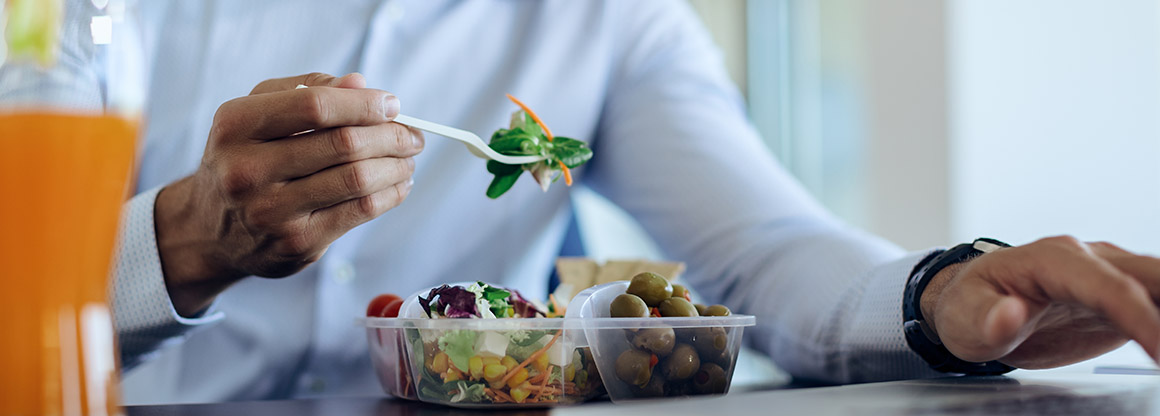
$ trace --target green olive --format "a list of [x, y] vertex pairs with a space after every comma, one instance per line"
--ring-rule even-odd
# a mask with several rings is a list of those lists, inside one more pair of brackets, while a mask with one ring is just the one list
[[672, 285], [663, 277], [655, 273], [648, 272], [644, 272], [636, 275], [632, 278], [626, 293], [635, 295], [641, 298], [648, 306], [653, 307], [657, 306], [664, 300], [672, 297], [673, 289]]
[[673, 284], [672, 297], [685, 298], [690, 295], [689, 291], [685, 286], [678, 284]]
[[611, 317], [623, 317], [646, 318], [650, 315], [648, 307], [640, 297], [628, 293], [619, 295], [611, 301], [610, 309]]
[[691, 380], [675, 381], [666, 382], [665, 391], [665, 396], [670, 397], [691, 396], [694, 392]]
[[670, 355], [663, 360], [660, 365], [662, 374], [670, 381], [678, 381], [690, 378], [700, 368], [700, 359], [693, 347], [686, 344], [678, 344]]
[[665, 397], [665, 379], [660, 374], [653, 374], [647, 384], [639, 389], [639, 396], [644, 397]]
[[675, 344], [675, 331], [671, 328], [642, 328], [635, 332], [629, 332], [629, 339], [631, 344], [637, 348], [659, 356], [665, 356], [672, 352]]
[[700, 355], [707, 361], [716, 361], [720, 356], [726, 352], [728, 345], [728, 335], [724, 328], [720, 327], [701, 327], [693, 329], [693, 339], [692, 344]]
[[698, 311], [699, 316], [707, 316], [707, 306], [703, 304], [694, 304], [695, 309]]
[[721, 366], [713, 363], [706, 363], [701, 366], [699, 370], [694, 376], [692, 380], [692, 384], [695, 391], [699, 394], [725, 394], [729, 381], [725, 371]]
[[705, 312], [702, 316], [730, 316], [731, 312], [728, 308], [722, 305], [713, 305], [707, 307]]
[[618, 378], [627, 383], [640, 387], [645, 386], [649, 381], [651, 374], [650, 363], [651, 355], [645, 352], [634, 349], [629, 349], [620, 354], [616, 361], [615, 372]]
[[662, 317], [692, 317], [699, 316], [697, 311], [693, 305], [683, 298], [672, 297], [661, 302], [658, 308]]

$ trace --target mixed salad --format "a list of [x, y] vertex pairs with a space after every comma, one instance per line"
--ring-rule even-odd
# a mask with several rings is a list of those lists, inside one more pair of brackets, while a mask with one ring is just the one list
[[544, 161], [520, 165], [509, 165], [492, 160], [487, 163], [487, 170], [495, 175], [486, 192], [487, 196], [494, 199], [507, 192], [525, 171], [529, 172], [545, 193], [549, 188], [550, 184], [562, 178], [569, 187], [572, 183], [571, 170], [587, 162], [592, 156], [592, 151], [585, 142], [561, 136], [554, 136], [538, 115], [509, 93], [508, 98], [521, 108], [512, 114], [509, 128], [496, 131], [491, 137], [489, 145], [495, 151], [505, 155], [522, 156], [537, 155], [545, 157]]
[[[416, 364], [416, 381], [419, 394], [424, 400], [460, 404], [551, 404], [584, 401], [601, 386], [591, 354], [585, 349], [572, 347], [562, 336], [563, 330], [452, 330], [408, 329], [408, 337]], [[511, 319], [545, 317], [546, 313], [514, 291], [478, 282], [465, 287], [444, 285], [431, 290], [426, 297], [419, 296], [418, 301], [429, 319]]]

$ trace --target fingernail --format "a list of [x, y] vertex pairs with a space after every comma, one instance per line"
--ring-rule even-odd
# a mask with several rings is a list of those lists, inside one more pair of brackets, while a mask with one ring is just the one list
[[413, 177], [408, 179], [404, 186], [405, 186], [406, 189], [410, 189], [413, 187], [414, 181]]
[[386, 118], [393, 119], [400, 113], [400, 109], [401, 105], [397, 97], [390, 94], [384, 96], [383, 100]]
[[415, 166], [415, 162], [413, 158], [406, 158], [406, 160], [410, 168], [413, 170]]
[[415, 149], [419, 149], [421, 150], [424, 146], [424, 140], [422, 134], [412, 134], [413, 145]]

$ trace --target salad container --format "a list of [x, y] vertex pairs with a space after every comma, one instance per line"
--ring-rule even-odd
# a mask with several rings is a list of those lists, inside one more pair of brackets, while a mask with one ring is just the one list
[[[403, 346], [398, 357], [410, 365], [400, 369], [399, 360], [379, 359], [373, 360], [385, 391], [399, 397], [466, 408], [547, 407], [579, 403], [603, 394], [602, 382], [589, 348], [582, 347], [584, 334], [579, 321], [554, 318], [487, 319], [366, 318], [368, 331], [385, 330], [400, 333]], [[392, 385], [393, 380], [411, 380], [411, 387]], [[372, 355], [377, 352], [372, 339]], [[385, 353], [389, 348], [377, 350]]]
[[371, 318], [382, 322], [374, 323], [368, 322], [366, 326], [371, 358], [376, 374], [385, 393], [400, 398], [412, 400], [418, 400], [410, 366], [408, 350], [403, 329], [392, 323], [398, 319], [378, 318]]
[[[642, 399], [727, 393], [745, 327], [754, 325], [754, 317], [743, 315], [677, 318], [610, 318], [610, 300], [627, 289], [628, 282], [615, 282], [584, 290], [570, 302], [565, 318], [428, 319], [418, 299], [423, 292], [405, 298], [398, 318], [365, 318], [365, 323], [373, 362], [384, 391], [396, 397], [467, 408], [550, 407], [580, 403], [606, 394], [614, 403]], [[657, 354], [646, 349], [659, 344], [670, 343], [671, 349], [662, 348]]]

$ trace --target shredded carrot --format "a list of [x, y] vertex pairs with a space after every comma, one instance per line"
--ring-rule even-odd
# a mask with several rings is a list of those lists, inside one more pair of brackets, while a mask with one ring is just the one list
[[549, 377], [545, 377], [540, 386], [541, 387], [541, 391], [538, 393], [537, 394], [537, 398], [541, 393], [542, 395], [543, 391], [547, 386], [549, 379]]
[[527, 389], [534, 392], [542, 392], [546, 394], [559, 394], [563, 392], [561, 390], [551, 386], [547, 386], [543, 387], [539, 386], [533, 386], [528, 386]]
[[[542, 377], [542, 381], [540, 381], [540, 390], [536, 392], [535, 396], [537, 399], [543, 394], [543, 390], [547, 387], [548, 381], [550, 377], [549, 376], [552, 371], [552, 366], [548, 366], [546, 371], [536, 377]], [[530, 383], [534, 384], [536, 381], [529, 380]]]
[[564, 315], [563, 311], [561, 311], [561, 309], [554, 295], [555, 294], [549, 294], [549, 300], [550, 304], [555, 312], [555, 315], [559, 316], [560, 315]]
[[501, 390], [496, 390], [494, 391], [497, 397], [498, 398], [507, 402], [515, 402], [515, 400], [510, 396], [506, 393]]
[[548, 141], [552, 141], [554, 136], [544, 122], [540, 119], [538, 115], [522, 102], [510, 94], [507, 94], [507, 98], [508, 98], [521, 108], [527, 114], [540, 126], [547, 137]]
[[515, 373], [543, 355], [557, 340], [562, 335], [562, 330], [557, 332], [549, 342], [543, 347], [532, 354], [523, 362], [509, 371], [501, 380], [500, 383], [506, 383]]
[[573, 182], [572, 177], [570, 170], [562, 161], [558, 161], [561, 169], [567, 186], [571, 186]]

